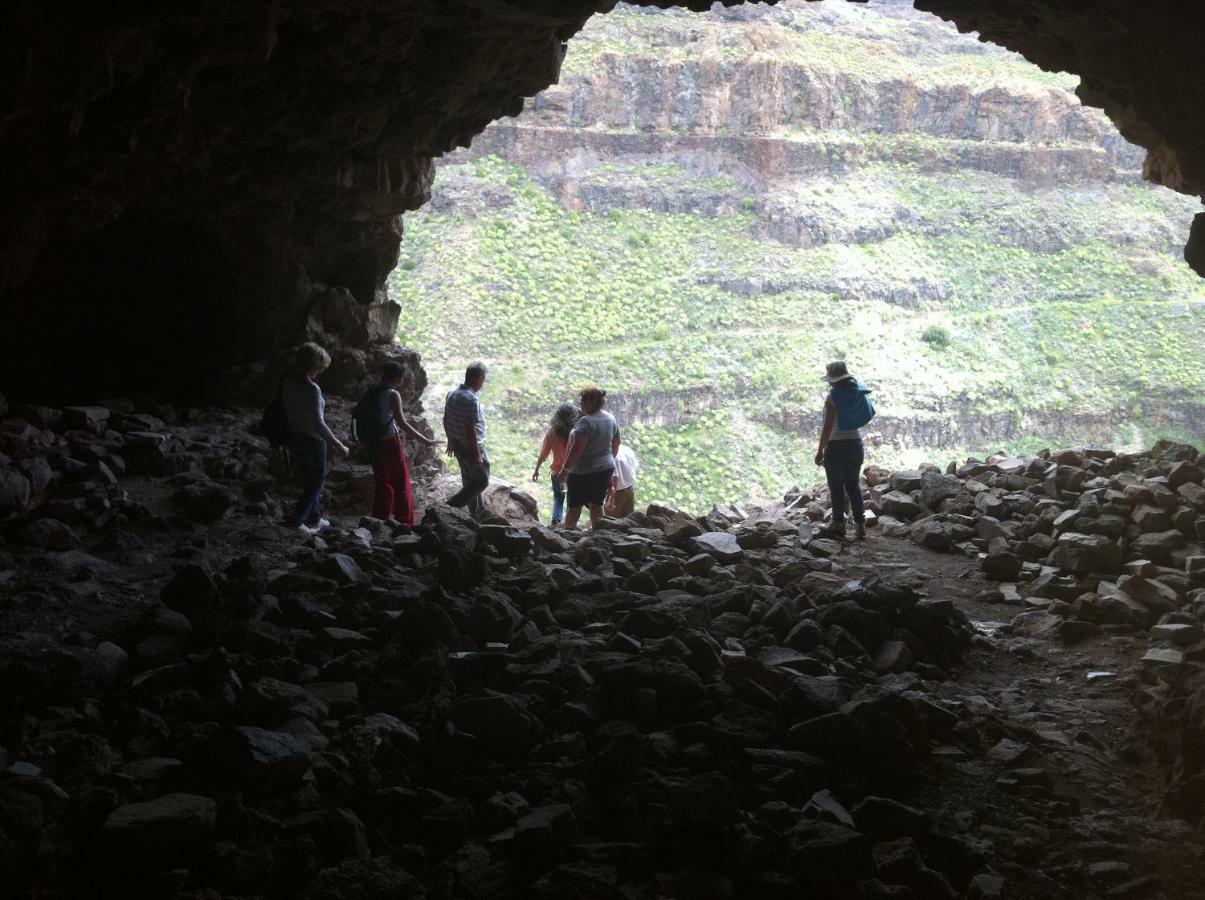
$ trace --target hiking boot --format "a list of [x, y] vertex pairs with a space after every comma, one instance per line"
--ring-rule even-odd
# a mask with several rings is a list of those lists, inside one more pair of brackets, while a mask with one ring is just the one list
[[819, 529], [816, 533], [817, 537], [844, 540], [845, 536], [845, 528], [844, 521], [840, 523], [832, 523]]
[[855, 529], [855, 536], [857, 540], [864, 540], [866, 536], [866, 528], [864, 522], [857, 522]]

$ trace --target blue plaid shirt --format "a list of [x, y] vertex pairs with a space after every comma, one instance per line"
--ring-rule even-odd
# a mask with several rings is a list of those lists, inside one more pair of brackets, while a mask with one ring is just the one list
[[463, 446], [465, 433], [470, 424], [473, 428], [479, 445], [484, 449], [486, 433], [485, 419], [478, 393], [463, 385], [448, 393], [445, 403], [444, 420], [445, 431], [454, 446]]

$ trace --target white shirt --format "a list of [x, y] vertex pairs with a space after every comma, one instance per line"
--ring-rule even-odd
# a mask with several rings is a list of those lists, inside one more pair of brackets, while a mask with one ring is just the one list
[[640, 467], [639, 462], [633, 450], [626, 443], [621, 445], [615, 457], [616, 490], [621, 490], [632, 488]]

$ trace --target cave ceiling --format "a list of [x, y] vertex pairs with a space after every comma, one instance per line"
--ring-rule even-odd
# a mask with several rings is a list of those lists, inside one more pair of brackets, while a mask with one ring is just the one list
[[[46, 258], [69, 265], [72, 244], [136, 211], [138, 222], [184, 223], [213, 249], [233, 296], [217, 304], [233, 335], [216, 357], [229, 364], [311, 333], [316, 309], [360, 308], [347, 339], [385, 339], [395, 318], [383, 289], [402, 235], [396, 217], [428, 200], [435, 156], [469, 141], [493, 120], [520, 112], [523, 100], [556, 81], [566, 42], [592, 14], [613, 8], [611, 0], [219, 0], [161, 4], [141, 0], [104, 5], [17, 0], [0, 11], [0, 180], [0, 290], [9, 326], [0, 386], [18, 379], [30, 362], [29, 350], [60, 337], [44, 332], [56, 319], [34, 309], [57, 302], [66, 321], [80, 300], [54, 296], [46, 285]], [[1145, 177], [1183, 193], [1205, 195], [1205, 17], [1192, 2], [1117, 0], [916, 0], [915, 5], [1028, 57], [1043, 68], [1077, 73], [1083, 102], [1103, 108], [1127, 139], [1148, 149]], [[1205, 274], [1205, 217], [1198, 216], [1185, 255]], [[659, 2], [655, 5], [707, 9], [710, 1]], [[120, 285], [109, 285], [101, 302], [119, 302]], [[87, 346], [86, 327], [66, 344]], [[139, 233], [123, 224], [117, 234]]]

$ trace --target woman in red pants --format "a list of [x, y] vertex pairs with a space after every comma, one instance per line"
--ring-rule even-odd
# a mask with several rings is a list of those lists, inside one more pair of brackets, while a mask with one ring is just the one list
[[409, 527], [414, 525], [414, 502], [402, 432], [409, 434], [414, 439], [432, 446], [436, 441], [425, 436], [406, 421], [399, 390], [404, 380], [406, 370], [400, 363], [389, 361], [383, 365], [381, 382], [367, 393], [362, 401], [377, 424], [376, 435], [370, 442], [375, 486], [372, 516]]

